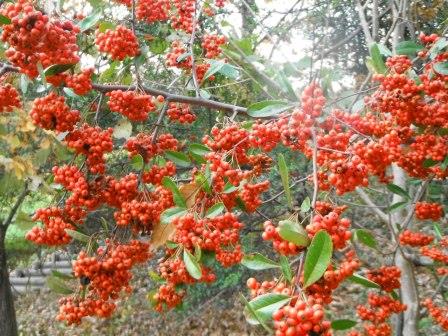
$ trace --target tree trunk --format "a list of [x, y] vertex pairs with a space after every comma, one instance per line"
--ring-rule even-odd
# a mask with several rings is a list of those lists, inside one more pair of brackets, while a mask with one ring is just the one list
[[[407, 310], [402, 314], [402, 319], [398, 325], [396, 336], [418, 336], [419, 304], [419, 299], [416, 281], [414, 271], [414, 267], [403, 255], [401, 250], [397, 249], [395, 256], [395, 265], [401, 270], [401, 290], [400, 288], [402, 302], [407, 305]], [[393, 183], [406, 190], [406, 176], [404, 171], [400, 167], [393, 165], [393, 171], [394, 179]], [[399, 227], [404, 221], [405, 217], [401, 211], [392, 212], [392, 225], [397, 235]], [[398, 202], [404, 201], [402, 196], [395, 194], [394, 193], [392, 205]]]
[[0, 336], [14, 336], [18, 335], [17, 328], [16, 318], [14, 306], [14, 301], [9, 280], [9, 274], [7, 266], [7, 259], [5, 247], [5, 243], [6, 227], [0, 223]]

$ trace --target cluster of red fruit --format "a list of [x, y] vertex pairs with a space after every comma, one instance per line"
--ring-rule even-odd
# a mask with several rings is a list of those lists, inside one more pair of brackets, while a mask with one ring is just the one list
[[172, 134], [168, 133], [163, 134], [159, 135], [155, 142], [153, 135], [149, 135], [144, 133], [140, 133], [133, 137], [128, 139], [125, 145], [126, 150], [129, 152], [129, 156], [132, 157], [139, 154], [142, 156], [145, 163], [149, 162], [149, 160], [155, 156], [163, 153], [168, 150], [176, 150], [178, 146], [178, 140], [174, 138]]
[[386, 292], [390, 292], [396, 289], [400, 288], [400, 280], [401, 272], [399, 268], [395, 266], [381, 266], [379, 269], [369, 270], [367, 274], [368, 279], [376, 283]]
[[11, 23], [2, 26], [1, 40], [9, 45], [9, 49], [5, 50], [5, 55], [11, 63], [31, 78], [37, 77], [39, 73], [37, 66], [39, 63], [44, 68], [57, 64], [76, 64], [79, 60], [79, 56], [77, 55], [78, 47], [76, 43], [76, 36], [80, 29], [69, 21], [64, 21], [50, 20], [48, 16], [39, 11], [35, 10], [32, 5], [28, 0], [18, 0], [17, 2], [6, 5], [0, 12], [0, 14], [11, 19]]
[[219, 57], [221, 53], [220, 46], [225, 44], [226, 40], [225, 36], [219, 35], [210, 34], [206, 34], [203, 38], [202, 43], [201, 45], [205, 52], [205, 57], [211, 59]]
[[145, 262], [150, 258], [149, 245], [140, 241], [132, 240], [126, 244], [118, 243], [107, 240], [105, 247], [100, 247], [96, 252], [96, 256], [89, 256], [86, 252], [81, 251], [73, 266], [74, 275], [79, 279], [81, 289], [87, 292], [85, 299], [77, 298], [61, 299], [58, 320], [64, 320], [69, 324], [79, 324], [84, 316], [92, 316], [107, 317], [111, 315], [115, 308], [114, 300], [118, 299], [119, 294], [123, 290], [130, 292], [131, 288], [129, 283], [132, 277], [130, 270], [135, 264]]
[[21, 107], [21, 103], [18, 92], [17, 91], [12, 85], [8, 84], [3, 84], [5, 85], [0, 85], [0, 113], [8, 112], [12, 112], [13, 108], [16, 107], [18, 108]]
[[152, 165], [150, 169], [145, 171], [142, 175], [142, 181], [145, 183], [149, 183], [155, 185], [159, 185], [164, 177], [167, 176], [174, 176], [176, 173], [176, 167], [174, 163], [170, 161], [168, 161], [164, 166]]
[[171, 50], [166, 56], [166, 65], [170, 67], [175, 67], [183, 69], [192, 69], [192, 57], [187, 52], [186, 48], [183, 44], [183, 42], [179, 40], [174, 40], [171, 45]]
[[279, 253], [286, 256], [289, 255], [295, 255], [302, 250], [301, 248], [291, 242], [285, 240], [280, 237], [279, 232], [280, 228], [275, 226], [271, 221], [265, 221], [263, 225], [264, 229], [262, 236], [263, 240], [271, 240], [273, 244], [273, 248]]
[[448, 331], [448, 309], [447, 307], [443, 308], [439, 307], [430, 299], [426, 299], [422, 304], [428, 309], [429, 313], [433, 319], [437, 322], [437, 324], [441, 326], [444, 330]]
[[196, 120], [196, 116], [192, 111], [190, 107], [190, 105], [183, 103], [169, 103], [167, 111], [167, 115], [170, 120], [173, 121], [177, 121], [180, 123], [188, 123], [188, 124], [192, 123]]
[[334, 248], [339, 249], [343, 249], [346, 245], [347, 241], [351, 239], [351, 233], [349, 230], [351, 224], [349, 218], [339, 218], [340, 214], [335, 211], [332, 211], [326, 215], [316, 214], [310, 224], [306, 226], [306, 230], [311, 238], [320, 230], [324, 230], [331, 236], [333, 243]]
[[104, 130], [98, 126], [94, 127], [90, 126], [87, 124], [83, 124], [83, 125], [69, 133], [64, 140], [69, 148], [73, 148], [77, 154], [81, 154], [85, 155], [87, 164], [91, 173], [102, 174], [105, 172], [105, 163], [104, 154], [112, 151], [113, 147], [112, 135], [113, 129], [109, 128]]
[[70, 109], [70, 107], [65, 104], [65, 98], [52, 92], [44, 97], [35, 99], [30, 113], [33, 123], [42, 128], [59, 132], [71, 131], [76, 123], [80, 120], [80, 115], [79, 111]]
[[109, 98], [108, 105], [111, 111], [121, 114], [125, 116], [130, 120], [135, 121], [144, 121], [148, 118], [148, 114], [156, 109], [152, 96], [144, 94], [140, 94], [134, 91], [130, 91], [114, 90], [106, 94]]
[[425, 220], [430, 219], [434, 221], [438, 220], [442, 217], [443, 213], [443, 207], [441, 204], [437, 203], [417, 202], [415, 206], [415, 214], [418, 220]]
[[93, 68], [88, 68], [84, 70], [79, 74], [71, 76], [68, 76], [65, 81], [67, 86], [73, 89], [74, 93], [78, 95], [84, 95], [88, 93], [88, 92], [92, 90], [92, 82], [91, 77], [93, 73]]
[[160, 21], [164, 21], [168, 20], [169, 16], [169, 11], [171, 6], [169, 0], [138, 0], [136, 6], [136, 16], [138, 20], [148, 22], [146, 23], [151, 23]]
[[140, 52], [137, 38], [131, 30], [122, 25], [118, 25], [114, 30], [108, 29], [104, 32], [96, 32], [95, 44], [97, 45], [99, 51], [109, 54], [113, 60], [123, 60], [127, 57], [133, 57], [139, 55]]
[[406, 230], [401, 233], [400, 234], [399, 238], [400, 244], [404, 245], [408, 245], [414, 247], [420, 247], [425, 246], [431, 244], [434, 239], [435, 238], [431, 235], [426, 234], [419, 232], [415, 232], [408, 230]]

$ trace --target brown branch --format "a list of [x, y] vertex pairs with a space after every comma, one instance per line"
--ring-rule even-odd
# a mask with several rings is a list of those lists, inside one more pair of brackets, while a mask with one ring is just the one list
[[[159, 95], [172, 102], [184, 103], [195, 106], [200, 106], [208, 108], [231, 112], [237, 111], [239, 113], [247, 113], [247, 109], [244, 107], [234, 105], [220, 102], [199, 97], [192, 97], [175, 94], [143, 85], [140, 88], [146, 93], [155, 96]], [[126, 91], [130, 90], [132, 91], [137, 89], [137, 87], [133, 85], [110, 85], [94, 83], [92, 85], [93, 89], [99, 92], [105, 93], [116, 90], [121, 90]], [[8, 64], [4, 64], [0, 69], [0, 76], [9, 72], [19, 72], [19, 69]]]

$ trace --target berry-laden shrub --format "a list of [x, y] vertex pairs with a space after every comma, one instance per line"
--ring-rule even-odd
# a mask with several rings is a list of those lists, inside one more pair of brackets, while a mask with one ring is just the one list
[[[227, 2], [219, 0], [201, 5], [197, 1], [161, 0], [116, 1], [131, 10], [115, 29], [103, 29], [107, 22], [97, 23], [92, 15], [78, 25], [49, 17], [25, 0], [2, 5], [2, 41], [8, 45], [5, 54], [8, 63], [0, 72], [19, 72], [40, 85], [33, 91], [29, 114], [33, 123], [55, 138], [57, 148], [64, 144], [72, 158], [54, 167], [48, 179], [61, 196], [53, 205], [38, 210], [32, 215], [36, 224], [25, 237], [36, 244], [62, 248], [76, 238], [83, 246], [72, 266], [75, 280], [68, 281], [64, 293], [74, 292], [61, 300], [58, 319], [77, 325], [87, 316], [110, 317], [118, 306], [122, 295], [131, 292], [132, 268], [157, 256], [158, 289], [148, 297], [158, 312], [181, 306], [190, 286], [204, 286], [218, 280], [219, 270], [241, 264], [255, 270], [272, 269], [266, 280], [248, 279], [249, 298], [245, 310], [246, 318], [277, 335], [302, 336], [331, 335], [337, 327], [327, 309], [345, 280], [370, 287], [366, 303], [355, 308], [362, 325], [349, 335], [392, 335], [392, 314], [411, 314], [403, 293], [413, 275], [408, 268], [389, 265], [372, 266], [357, 255], [359, 241], [381, 253], [369, 231], [352, 230], [358, 222], [343, 211], [358, 204], [340, 196], [360, 194], [367, 207], [388, 224], [379, 228], [392, 236], [395, 251], [408, 262], [421, 256], [431, 259], [438, 275], [447, 275], [448, 240], [437, 222], [419, 232], [411, 227], [416, 219], [423, 226], [443, 219], [443, 204], [429, 201], [434, 198], [424, 190], [436, 180], [443, 181], [448, 177], [447, 159], [448, 151], [448, 77], [440, 68], [448, 58], [445, 42], [435, 35], [421, 35], [422, 47], [416, 60], [403, 55], [390, 56], [384, 63], [385, 70], [375, 74], [363, 111], [350, 113], [335, 107], [316, 77], [303, 89], [298, 102], [262, 101], [247, 108], [213, 100], [234, 96], [225, 88], [240, 82], [219, 84], [208, 100], [200, 85], [206, 80], [220, 80], [239, 71], [223, 57], [227, 40], [209, 24], [210, 16], [228, 11]], [[0, 85], [0, 112], [10, 112], [16, 107], [28, 108], [28, 101], [20, 102], [18, 91], [10, 84]], [[272, 252], [270, 258], [242, 249], [241, 236], [250, 231], [258, 232]], [[427, 298], [421, 302], [431, 318], [446, 330], [446, 309]], [[183, 80], [167, 85], [167, 92], [145, 84], [150, 72], [154, 82], [161, 73], [174, 74]], [[375, 205], [368, 194], [379, 191], [394, 194], [395, 204]], [[79, 72], [81, 57], [86, 54], [96, 57], [97, 79], [91, 68]], [[187, 141], [191, 122], [202, 131], [200, 144]], [[309, 171], [292, 172], [299, 156], [309, 161]], [[106, 211], [111, 215], [98, 226], [92, 213]], [[204, 112], [209, 113], [209, 126], [199, 125]], [[271, 202], [277, 202], [284, 211], [277, 215]], [[101, 75], [105, 61], [110, 63], [109, 73]], [[92, 39], [102, 56], [89, 49]], [[407, 176], [414, 180], [410, 189], [403, 181]], [[295, 197], [299, 187], [309, 197]], [[104, 95], [110, 110], [102, 112]], [[215, 110], [223, 110], [217, 118], [212, 117]], [[285, 189], [279, 193], [275, 190], [280, 183]], [[389, 202], [389, 194], [378, 201]]]

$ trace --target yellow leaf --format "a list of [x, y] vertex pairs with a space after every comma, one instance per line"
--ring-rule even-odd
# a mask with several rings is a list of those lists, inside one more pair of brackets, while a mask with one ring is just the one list
[[182, 195], [186, 201], [187, 208], [192, 208], [194, 205], [196, 201], [196, 197], [199, 192], [201, 189], [200, 185], [199, 187], [195, 182], [189, 182], [191, 183], [180, 185], [179, 190]]

